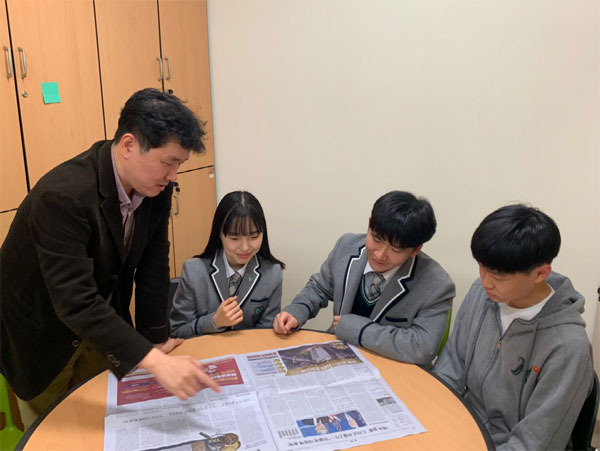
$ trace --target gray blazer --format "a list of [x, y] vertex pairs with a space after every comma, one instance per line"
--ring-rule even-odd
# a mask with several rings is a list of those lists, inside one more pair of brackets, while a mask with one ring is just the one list
[[[221, 250], [212, 260], [203, 258], [193, 258], [184, 262], [181, 278], [173, 302], [173, 308], [170, 315], [171, 335], [175, 337], [189, 338], [200, 335], [225, 331], [227, 328], [216, 329], [213, 325], [213, 317], [221, 302], [230, 297], [227, 276]], [[247, 266], [237, 293], [237, 301], [243, 312], [243, 321], [232, 327], [233, 330], [246, 329], [256, 327], [272, 327], [272, 322], [281, 309], [282, 279], [282, 270], [280, 265], [266, 260], [259, 256], [254, 256]]]
[[299, 322], [300, 327], [309, 319], [315, 317], [321, 308], [325, 308], [330, 300], [334, 301], [333, 314], [341, 316], [335, 331], [337, 337], [390, 358], [410, 363], [429, 365], [436, 355], [445, 329], [447, 318], [455, 293], [454, 283], [444, 269], [423, 251], [399, 268], [386, 285], [369, 318], [350, 313], [368, 260], [365, 245], [365, 234], [346, 234], [340, 238], [322, 266], [320, 272], [313, 275], [304, 288], [284, 310], [294, 316]]

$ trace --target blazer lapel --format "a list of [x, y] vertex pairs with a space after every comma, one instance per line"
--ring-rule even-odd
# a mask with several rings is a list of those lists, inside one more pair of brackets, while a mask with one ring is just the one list
[[101, 198], [100, 209], [110, 231], [112, 238], [122, 260], [124, 251], [122, 218], [120, 210], [120, 206], [112, 162], [111, 151], [112, 141], [108, 141], [98, 149], [98, 179], [99, 193]]
[[371, 315], [372, 321], [377, 322], [389, 309], [403, 298], [408, 292], [406, 284], [413, 276], [416, 265], [417, 255], [416, 257], [411, 258], [401, 266], [388, 282], [380, 298], [375, 306]]
[[214, 287], [220, 298], [222, 302], [230, 297], [229, 294], [229, 290], [228, 281], [225, 268], [223, 252], [220, 250], [216, 252], [211, 265], [213, 269], [211, 273], [211, 278]]
[[245, 271], [244, 276], [241, 282], [238, 292], [238, 296], [237, 303], [241, 307], [249, 297], [253, 289], [262, 275], [260, 271], [260, 263], [256, 254], [248, 264]]
[[339, 312], [334, 312], [334, 315], [346, 314], [351, 312], [358, 288], [361, 282], [363, 273], [368, 259], [365, 246], [364, 245], [359, 248], [357, 253], [351, 256], [347, 263], [347, 267], [344, 278], [344, 288]]

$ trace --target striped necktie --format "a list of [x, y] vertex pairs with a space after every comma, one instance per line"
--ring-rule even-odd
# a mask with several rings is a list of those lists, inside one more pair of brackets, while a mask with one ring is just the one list
[[234, 296], [240, 284], [242, 277], [238, 272], [234, 272], [228, 279], [229, 289], [229, 294], [230, 296]]

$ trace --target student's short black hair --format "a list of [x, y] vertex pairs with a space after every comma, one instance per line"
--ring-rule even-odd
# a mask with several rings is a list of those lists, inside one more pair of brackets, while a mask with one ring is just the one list
[[431, 239], [435, 232], [437, 223], [433, 209], [429, 202], [423, 198], [418, 198], [409, 192], [399, 191], [392, 191], [378, 198], [373, 207], [369, 223], [369, 227], [373, 232], [396, 248], [403, 249], [417, 247]]
[[281, 265], [282, 269], [285, 269], [285, 264], [273, 256], [270, 250], [265, 216], [261, 205], [256, 197], [248, 191], [235, 191], [226, 194], [217, 206], [213, 219], [211, 231], [208, 242], [203, 253], [194, 257], [201, 258], [213, 258], [219, 250], [223, 248], [221, 237], [222, 232], [225, 236], [232, 235], [243, 235], [247, 236], [254, 232], [263, 233], [263, 238], [261, 246], [257, 254], [261, 256], [267, 260]]
[[502, 207], [488, 215], [477, 228], [472, 236], [471, 245], [472, 254], [476, 261], [487, 269], [508, 274], [522, 272], [528, 273], [534, 268], [543, 264], [550, 264], [558, 254], [561, 242], [560, 232], [554, 220], [537, 208], [520, 204], [516, 204]]
[[200, 153], [205, 149], [202, 139], [205, 134], [204, 123], [200, 124], [195, 114], [176, 97], [153, 88], [147, 88], [136, 92], [128, 99], [121, 111], [117, 130], [113, 139], [117, 144], [125, 133], [132, 133], [139, 142], [141, 150], [145, 152], [153, 148], [159, 148], [170, 142], [177, 143], [184, 149]]

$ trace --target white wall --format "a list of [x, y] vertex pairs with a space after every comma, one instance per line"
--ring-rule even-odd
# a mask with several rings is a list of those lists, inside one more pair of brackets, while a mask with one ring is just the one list
[[[569, 276], [587, 299], [585, 318], [591, 338], [598, 304], [596, 290], [600, 282], [600, 122], [599, 1], [568, 1], [280, 0], [209, 0], [209, 28], [218, 198], [234, 189], [247, 189], [258, 197], [266, 211], [273, 254], [286, 262], [283, 305], [287, 305], [320, 265], [341, 233], [366, 231], [369, 212], [376, 197], [392, 189], [408, 190], [431, 200], [438, 218], [438, 232], [424, 249], [445, 267], [458, 285], [454, 312], [478, 271], [469, 251], [470, 234], [487, 213], [512, 201], [527, 201], [547, 212], [560, 226], [564, 243], [553, 268]], [[322, 314], [311, 326], [325, 329], [331, 319]]]

